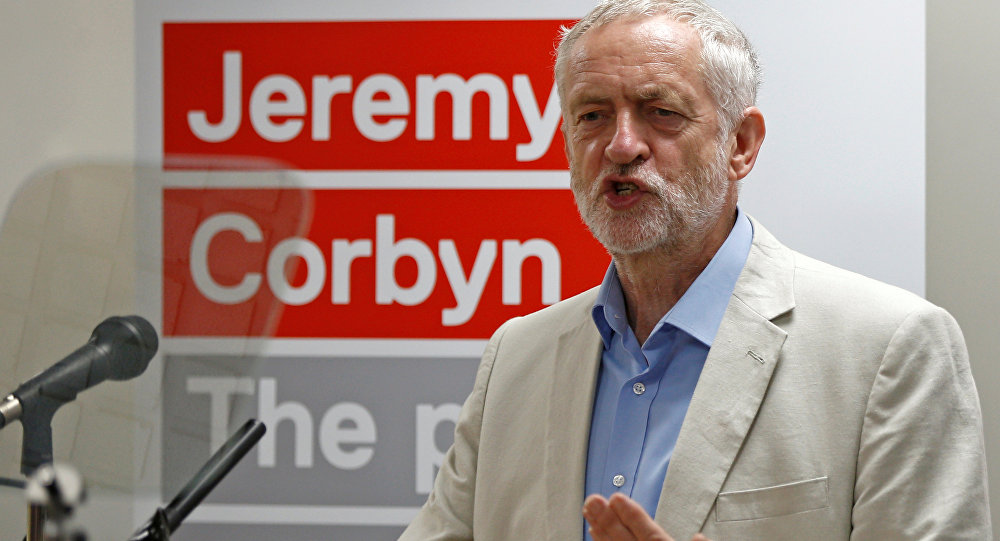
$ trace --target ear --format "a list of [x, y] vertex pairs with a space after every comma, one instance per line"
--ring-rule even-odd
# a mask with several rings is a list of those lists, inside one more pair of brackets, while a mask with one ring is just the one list
[[739, 180], [745, 177], [753, 168], [766, 131], [763, 115], [757, 107], [751, 106], [744, 111], [743, 120], [730, 137], [731, 151], [729, 165], [729, 180]]

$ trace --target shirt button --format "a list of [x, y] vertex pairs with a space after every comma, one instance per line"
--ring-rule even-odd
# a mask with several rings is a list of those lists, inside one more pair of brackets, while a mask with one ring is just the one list
[[640, 382], [638, 382], [633, 385], [633, 390], [634, 394], [638, 395], [642, 395], [645, 391], [646, 390], [644, 384]]
[[614, 476], [612, 482], [615, 487], [622, 487], [625, 483], [625, 478], [623, 475], [619, 474]]

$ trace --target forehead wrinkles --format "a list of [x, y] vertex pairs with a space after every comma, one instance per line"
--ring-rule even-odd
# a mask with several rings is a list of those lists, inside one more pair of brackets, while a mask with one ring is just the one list
[[700, 41], [692, 28], [685, 24], [664, 20], [617, 21], [589, 30], [574, 46], [567, 64], [568, 97], [572, 103], [583, 97], [588, 102], [592, 97], [579, 96], [581, 92], [590, 95], [603, 83], [611, 82], [617, 87], [628, 90], [630, 97], [641, 99], [668, 99], [694, 106], [695, 94], [707, 94], [707, 88], [699, 70], [700, 54]]
[[673, 65], [615, 66], [610, 73], [596, 65], [582, 63], [577, 70], [573, 70], [571, 85], [568, 89], [568, 101], [565, 105], [571, 108], [579, 105], [609, 101], [616, 95], [621, 95], [628, 99], [641, 102], [660, 101], [680, 107], [689, 114], [696, 115], [707, 105], [698, 102], [696, 84], [701, 85], [700, 77], [694, 81], [680, 76]]

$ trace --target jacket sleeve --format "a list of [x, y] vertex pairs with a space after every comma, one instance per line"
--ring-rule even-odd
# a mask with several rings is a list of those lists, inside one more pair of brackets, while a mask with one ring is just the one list
[[970, 369], [967, 351], [961, 332], [953, 318], [942, 309], [928, 305], [908, 315], [896, 330], [886, 350], [868, 398], [859, 447], [854, 499], [852, 541], [892, 539], [899, 540], [959, 539], [987, 540], [992, 538], [987, 488], [986, 464], [980, 404]]
[[485, 400], [492, 371], [502, 337], [510, 322], [508, 321], [495, 332], [484, 351], [472, 392], [465, 401], [457, 422], [453, 444], [447, 452], [428, 499], [398, 541], [472, 541], [474, 506], [479, 445]]

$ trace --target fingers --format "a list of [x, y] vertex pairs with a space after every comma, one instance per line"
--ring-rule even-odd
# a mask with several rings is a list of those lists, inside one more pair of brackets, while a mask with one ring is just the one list
[[644, 541], [674, 541], [671, 537], [657, 524], [653, 520], [638, 503], [620, 493], [615, 493], [609, 500], [609, 506], [615, 513], [628, 530], [633, 534], [636, 539]]
[[631, 533], [635, 539], [643, 541], [674, 541], [671, 537], [657, 524], [653, 520], [638, 503], [620, 493], [615, 493], [609, 500], [609, 506], [619, 518], [622, 523]]
[[632, 541], [636, 539], [621, 521], [617, 514], [611, 508], [608, 501], [599, 495], [591, 495], [584, 501], [583, 515], [589, 526], [589, 531], [594, 541]]
[[620, 493], [615, 493], [608, 501], [598, 495], [591, 495], [585, 502], [583, 513], [590, 527], [590, 531], [594, 541], [673, 541], [649, 516], [639, 504]]

